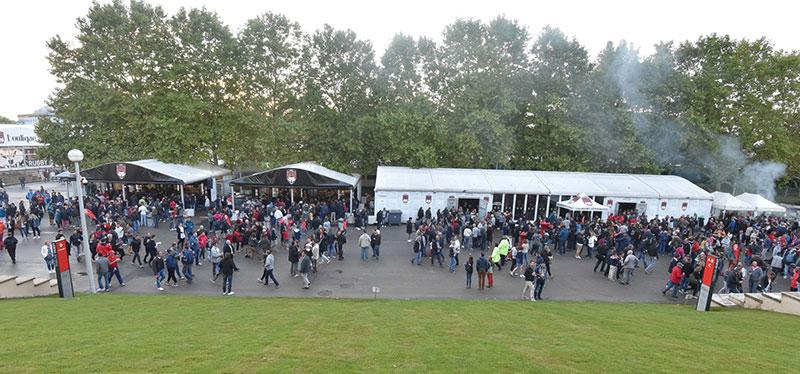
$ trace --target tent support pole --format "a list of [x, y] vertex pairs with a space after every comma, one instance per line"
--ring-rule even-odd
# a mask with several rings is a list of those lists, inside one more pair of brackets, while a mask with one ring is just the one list
[[514, 220], [516, 219], [515, 215], [516, 215], [516, 200], [517, 195], [515, 194], [513, 195], [512, 206], [512, 220]]
[[292, 188], [290, 188], [290, 200], [293, 206], [294, 202], [294, 189]]
[[351, 188], [349, 191], [349, 213], [353, 214], [353, 197], [354, 189]]
[[528, 197], [529, 195], [526, 194], [524, 199], [523, 214], [523, 220], [526, 220], [527, 222], [527, 217]]
[[233, 185], [231, 185], [231, 210], [234, 211], [235, 211], [235, 186]]
[[548, 195], [547, 202], [546, 210], [545, 215], [545, 217], [548, 217], [549, 215], [549, 209], [551, 201], [551, 197], [552, 196]]
[[504, 212], [506, 208], [505, 205], [505, 194], [502, 194], [501, 197], [501, 212]]
[[540, 197], [537, 193], [536, 198], [534, 213], [534, 221], [538, 219], [539, 201]]
[[187, 208], [185, 206], [184, 190], [184, 186], [181, 184], [179, 186], [181, 198], [181, 202], [180, 204], [183, 209]]

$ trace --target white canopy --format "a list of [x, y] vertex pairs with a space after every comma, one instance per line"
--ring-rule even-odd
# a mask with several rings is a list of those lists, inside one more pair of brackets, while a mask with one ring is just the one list
[[588, 211], [592, 212], [601, 211], [606, 211], [609, 209], [608, 207], [598, 203], [593, 200], [584, 193], [579, 194], [574, 196], [568, 200], [558, 202], [556, 206], [572, 211]]
[[753, 211], [757, 209], [751, 204], [741, 200], [738, 198], [728, 193], [717, 191], [711, 193], [714, 199], [712, 205], [713, 209], [729, 211]]
[[757, 194], [748, 193], [744, 193], [737, 196], [736, 197], [741, 200], [754, 206], [754, 210], [757, 212], [780, 213], [785, 213], [787, 208], [780, 206]]

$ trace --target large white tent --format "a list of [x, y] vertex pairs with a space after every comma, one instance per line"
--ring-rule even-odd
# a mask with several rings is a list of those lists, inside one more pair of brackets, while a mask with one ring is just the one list
[[753, 210], [757, 213], [782, 213], [782, 214], [786, 212], [786, 208], [783, 207], [772, 202], [758, 194], [747, 193], [743, 193], [735, 197], [741, 200], [752, 205], [754, 208]]
[[531, 218], [535, 214], [545, 214], [562, 209], [557, 203], [583, 192], [599, 205], [608, 207], [602, 214], [604, 219], [610, 213], [635, 211], [653, 217], [694, 215], [707, 217], [711, 212], [712, 198], [711, 194], [687, 180], [678, 176], [544, 171], [439, 168], [415, 168], [388, 166], [378, 166], [375, 184], [375, 209], [402, 210], [403, 218], [416, 217], [418, 208], [437, 210], [464, 206], [484, 214], [492, 208], [511, 212], [513, 218]]
[[711, 193], [714, 199], [712, 206], [712, 209], [719, 211], [737, 212], [754, 211], [755, 207], [751, 204], [741, 200], [738, 198], [728, 193], [717, 191]]
[[599, 212], [606, 211], [609, 209], [608, 207], [598, 203], [584, 193], [580, 193], [567, 200], [558, 202], [556, 206], [566, 209], [570, 211], [591, 212]]

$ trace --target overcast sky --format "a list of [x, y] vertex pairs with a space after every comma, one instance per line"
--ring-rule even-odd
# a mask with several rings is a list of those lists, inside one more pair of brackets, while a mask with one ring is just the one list
[[[310, 32], [327, 23], [335, 27], [352, 29], [362, 38], [371, 40], [379, 57], [394, 34], [401, 32], [415, 36], [429, 36], [438, 41], [444, 26], [459, 18], [476, 18], [487, 21], [501, 14], [519, 21], [535, 36], [546, 25], [558, 27], [568, 35], [574, 36], [595, 55], [609, 41], [629, 40], [639, 47], [643, 54], [652, 53], [652, 45], [659, 41], [696, 39], [699, 35], [712, 33], [729, 34], [737, 38], [756, 38], [765, 36], [781, 49], [800, 50], [800, 29], [797, 25], [798, 5], [791, 1], [688, 1], [684, 0], [662, 1], [663, 5], [648, 5], [643, 1], [540, 1], [470, 0], [452, 1], [434, 0], [374, 1], [338, 0], [334, 1], [268, 0], [255, 1], [232, 0], [152, 0], [171, 14], [181, 7], [205, 7], [217, 12], [235, 33], [246, 20], [266, 11], [282, 13], [301, 24], [305, 32]], [[67, 38], [74, 38], [76, 18], [86, 15], [91, 2], [82, 0], [0, 0], [0, 47], [3, 56], [0, 60], [0, 114], [13, 119], [19, 114], [29, 113], [43, 105], [56, 86], [55, 79], [48, 72], [46, 41], [57, 33]]]

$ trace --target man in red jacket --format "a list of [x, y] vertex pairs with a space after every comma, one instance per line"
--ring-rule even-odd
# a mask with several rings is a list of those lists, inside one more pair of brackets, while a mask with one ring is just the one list
[[672, 268], [669, 279], [664, 290], [662, 290], [662, 295], [666, 295], [666, 292], [672, 289], [672, 297], [677, 299], [677, 293], [679, 289], [683, 275], [683, 271], [682, 269], [683, 265], [683, 261], [680, 261]]

